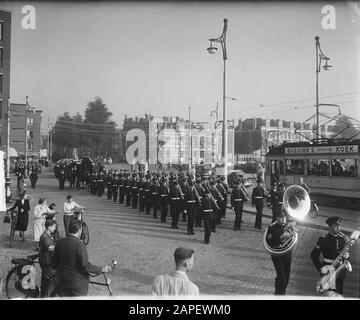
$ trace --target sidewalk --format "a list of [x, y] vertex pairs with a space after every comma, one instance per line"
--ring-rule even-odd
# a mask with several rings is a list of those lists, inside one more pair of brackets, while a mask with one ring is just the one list
[[[355, 230], [360, 230], [360, 210], [352, 210], [337, 208], [321, 206], [319, 209], [319, 213], [317, 217], [313, 218], [308, 214], [302, 221], [298, 221], [296, 224], [311, 228], [319, 229], [328, 230], [328, 226], [325, 222], [328, 217], [335, 216], [339, 216], [342, 218], [341, 225], [341, 230], [346, 233], [350, 233]], [[255, 207], [252, 207], [250, 203], [245, 203], [244, 206], [243, 212], [251, 214], [256, 216], [256, 211]], [[263, 218], [268, 219], [272, 219], [272, 210], [265, 205], [264, 204], [263, 214]]]

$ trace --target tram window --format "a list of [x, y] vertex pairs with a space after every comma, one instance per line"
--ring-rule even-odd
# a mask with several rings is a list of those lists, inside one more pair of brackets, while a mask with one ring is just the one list
[[304, 175], [304, 160], [296, 159], [292, 159], [294, 160], [286, 160], [286, 174], [293, 175]]
[[355, 159], [333, 159], [332, 162], [332, 176], [354, 177], [358, 177], [358, 170], [357, 163]]
[[283, 175], [284, 174], [283, 165], [283, 161], [281, 160], [271, 160], [271, 174], [279, 175]]
[[330, 161], [325, 159], [309, 159], [307, 163], [307, 175], [324, 176], [329, 176], [330, 174]]

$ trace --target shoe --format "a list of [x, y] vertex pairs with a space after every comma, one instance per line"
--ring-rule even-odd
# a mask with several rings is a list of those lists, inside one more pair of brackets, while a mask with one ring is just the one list
[[193, 230], [191, 233], [193, 236], [195, 234]]

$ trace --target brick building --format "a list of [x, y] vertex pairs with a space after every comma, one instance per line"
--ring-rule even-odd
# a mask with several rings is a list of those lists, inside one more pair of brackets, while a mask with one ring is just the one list
[[6, 146], [7, 142], [7, 120], [6, 118], [8, 102], [10, 95], [10, 66], [11, 44], [11, 12], [1, 11], [0, 9], [0, 146]]

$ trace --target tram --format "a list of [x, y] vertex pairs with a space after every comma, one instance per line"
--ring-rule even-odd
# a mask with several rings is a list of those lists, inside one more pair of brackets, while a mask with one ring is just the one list
[[270, 188], [274, 182], [283, 183], [287, 186], [295, 184], [300, 184], [300, 177], [311, 189], [311, 197], [317, 200], [319, 204], [357, 210], [360, 208], [360, 140], [356, 140], [349, 142], [331, 141], [315, 144], [311, 142], [285, 143], [279, 146], [271, 147], [265, 157], [266, 162], [265, 179], [266, 187]]

